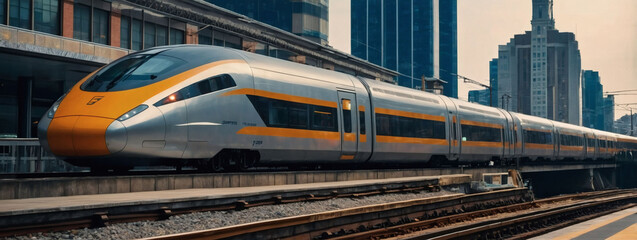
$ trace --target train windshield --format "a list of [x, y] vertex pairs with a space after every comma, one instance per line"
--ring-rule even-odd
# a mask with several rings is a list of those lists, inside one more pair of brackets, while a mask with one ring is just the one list
[[213, 61], [209, 54], [202, 54], [195, 49], [186, 47], [178, 47], [176, 48], [165, 48], [153, 49], [132, 54], [118, 60], [106, 66], [81, 85], [81, 89], [85, 91], [98, 92], [104, 92], [128, 90], [141, 87], [164, 80], [175, 75], [193, 68]]

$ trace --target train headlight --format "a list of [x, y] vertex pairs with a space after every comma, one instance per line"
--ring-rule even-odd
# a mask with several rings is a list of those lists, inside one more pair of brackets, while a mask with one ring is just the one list
[[64, 94], [57, 100], [56, 101], [47, 113], [47, 117], [52, 119], [53, 118], [55, 114], [58, 109], [61, 102], [64, 98], [68, 92]]
[[185, 99], [181, 96], [184, 95], [181, 93], [183, 90], [176, 92], [161, 100], [154, 104], [154, 106], [158, 107], [163, 105], [179, 101]]
[[142, 104], [138, 106], [129, 111], [121, 116], [116, 120], [120, 121], [124, 121], [140, 113], [148, 108], [148, 106], [144, 104]]
[[58, 102], [56, 102], [51, 108], [48, 112], [47, 115], [47, 117], [52, 119], [54, 117], [55, 113], [56, 112], [58, 108], [60, 103]]

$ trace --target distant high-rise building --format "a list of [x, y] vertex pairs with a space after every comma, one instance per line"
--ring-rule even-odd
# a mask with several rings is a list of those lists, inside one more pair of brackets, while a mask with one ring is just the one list
[[327, 44], [328, 40], [328, 0], [234, 0], [230, 1], [224, 0], [205, 0], [205, 1], [226, 9], [233, 11], [259, 21], [306, 38], [318, 43]]
[[[614, 127], [613, 125], [614, 131], [612, 132], [633, 136], [637, 136], [636, 132], [637, 130], [637, 113], [633, 113], [633, 115], [632, 116], [628, 114], [625, 115], [614, 121]], [[632, 123], [632, 128], [631, 126]]]
[[603, 94], [603, 87], [600, 81], [599, 73], [597, 71], [587, 70], [582, 70], [582, 118], [583, 126], [596, 129], [603, 130], [605, 129], [604, 121], [604, 116], [605, 110]]
[[498, 60], [499, 59], [495, 58], [489, 62], [489, 71], [490, 81], [489, 79], [491, 90], [491, 105], [496, 107], [498, 106], [502, 107], [502, 106], [498, 104], [498, 96], [497, 92], [498, 88]]
[[468, 101], [471, 102], [478, 103], [487, 106], [489, 106], [489, 90], [487, 89], [483, 89], [485, 90], [473, 90], [469, 91], [468, 96]]
[[608, 95], [610, 96], [605, 97], [603, 102], [604, 116], [604, 131], [608, 131], [610, 132], [614, 131], [614, 117], [615, 113], [614, 108], [615, 103], [613, 95]]
[[438, 78], [447, 82], [444, 86], [443, 94], [448, 96], [458, 98], [457, 73], [457, 0], [424, 0], [420, 1], [392, 0], [351, 0], [351, 50], [353, 55], [390, 69], [398, 71], [401, 75], [397, 80], [399, 85], [414, 88], [421, 88], [421, 77]]
[[516, 35], [505, 45], [499, 46], [498, 65], [498, 98], [505, 94], [512, 96], [509, 109], [523, 113], [578, 125], [582, 123], [581, 92], [580, 80], [581, 66], [581, 60], [577, 42], [573, 33], [560, 32], [554, 28], [554, 20], [552, 14], [552, 1], [546, 0], [532, 0], [533, 6], [532, 30], [525, 33]]

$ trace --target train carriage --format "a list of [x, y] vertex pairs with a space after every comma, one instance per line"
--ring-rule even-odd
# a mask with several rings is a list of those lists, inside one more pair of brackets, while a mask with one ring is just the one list
[[597, 159], [599, 160], [610, 159], [613, 157], [612, 142], [612, 135], [613, 134], [598, 130], [594, 130], [597, 142], [598, 149], [597, 154]]
[[152, 48], [134, 53], [117, 60], [82, 79], [54, 104], [39, 122], [38, 133], [42, 146], [57, 156], [75, 165], [102, 169], [127, 169], [135, 166], [166, 165], [178, 166], [187, 165], [216, 170], [227, 168], [245, 169], [254, 165], [315, 166], [324, 164], [349, 165], [364, 163], [412, 163], [417, 166], [434, 165], [449, 161], [453, 163], [483, 163], [495, 160], [509, 161], [515, 159], [545, 160], [583, 159], [587, 158], [612, 159], [616, 154], [634, 155], [637, 147], [637, 138], [608, 133], [479, 105], [429, 93], [232, 49], [197, 45], [179, 45]]
[[556, 160], [584, 160], [586, 157], [586, 148], [585, 133], [583, 128], [578, 126], [573, 125], [559, 122], [553, 122], [555, 130], [556, 136]]
[[[459, 123], [459, 130], [461, 134], [459, 143], [461, 155], [460, 157], [461, 161], [479, 161], [483, 162], [492, 160], [499, 161], [505, 159], [505, 150], [510, 147], [505, 140], [505, 135], [509, 133], [509, 125], [506, 116], [501, 112], [496, 109], [473, 103], [470, 103], [457, 100], [453, 100], [458, 109], [457, 120]], [[507, 155], [511, 153], [506, 152]]]
[[520, 124], [518, 132], [521, 137], [520, 145], [522, 158], [530, 160], [551, 160], [555, 159], [555, 152], [554, 127], [552, 121], [542, 118], [516, 113], [512, 114], [520, 121]]
[[374, 153], [370, 161], [377, 162], [395, 161], [400, 162], [411, 162], [418, 161], [425, 163], [432, 158], [449, 158], [451, 133], [450, 129], [452, 122], [443, 99], [439, 96], [372, 80], [364, 80], [369, 87], [373, 104], [373, 121], [375, 137], [374, 146]]
[[588, 160], [592, 160], [596, 159], [599, 151], [599, 148], [597, 144], [598, 143], [596, 139], [595, 132], [591, 129], [587, 128], [583, 128], [584, 133], [585, 149], [586, 147], [585, 155], [585, 159]]
[[365, 109], [369, 109], [369, 97], [365, 88], [357, 79], [348, 75], [326, 70], [319, 71], [315, 68], [285, 61], [270, 61], [268, 57], [252, 54], [244, 56], [251, 68], [255, 87], [238, 89], [224, 95], [230, 98], [240, 98], [244, 100], [238, 109], [244, 113], [246, 120], [237, 123], [241, 127], [233, 133], [244, 138], [242, 147], [260, 152], [260, 162], [264, 164], [310, 164], [323, 162], [336, 161], [341, 163], [366, 160], [371, 153], [371, 143], [366, 140]]

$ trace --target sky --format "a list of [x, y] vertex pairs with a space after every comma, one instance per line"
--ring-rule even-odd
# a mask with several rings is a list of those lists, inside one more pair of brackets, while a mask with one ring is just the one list
[[[605, 91], [637, 89], [637, 0], [554, 0], [553, 12], [556, 29], [562, 32], [573, 32], [579, 44], [582, 69], [598, 71]], [[522, 34], [531, 28], [531, 0], [457, 0], [458, 62], [458, 74], [488, 84], [489, 75], [489, 61], [497, 56], [498, 45], [504, 45], [516, 34]], [[335, 48], [344, 52], [351, 53], [350, 38], [350, 0], [331, 0], [329, 8], [329, 44]], [[466, 101], [468, 90], [483, 89], [478, 86], [466, 84], [459, 81], [459, 98]], [[637, 95], [617, 95], [615, 99], [616, 103], [637, 103]], [[618, 118], [630, 112], [617, 106], [615, 117]], [[637, 113], [637, 104], [631, 106]]]

